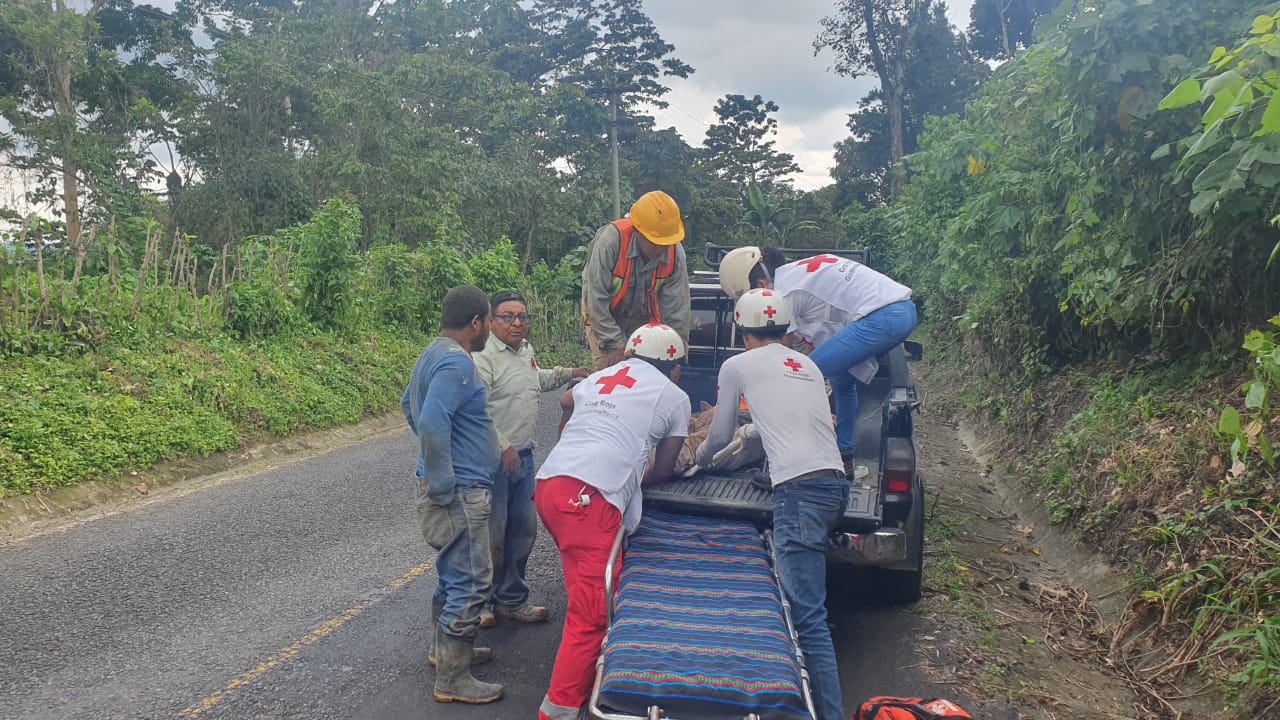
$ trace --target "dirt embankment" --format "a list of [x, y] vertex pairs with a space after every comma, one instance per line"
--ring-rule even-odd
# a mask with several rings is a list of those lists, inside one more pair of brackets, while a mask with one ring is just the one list
[[1135, 590], [1124, 571], [1114, 568], [1096, 543], [1083, 543], [1075, 532], [1051, 523], [1043, 502], [998, 458], [1012, 447], [999, 432], [971, 419], [951, 418], [935, 409], [936, 401], [955, 391], [950, 378], [925, 366], [920, 382], [930, 398], [917, 420], [917, 447], [929, 494], [926, 597], [918, 609], [930, 617], [935, 630], [918, 640], [920, 661], [932, 679], [956, 686], [956, 695], [974, 703], [974, 716], [997, 715], [1032, 719], [1230, 718], [1217, 691], [1206, 691], [1195, 676], [1183, 677], [1200, 692], [1180, 692], [1146, 681], [1133, 667], [1117, 667], [1113, 659]]

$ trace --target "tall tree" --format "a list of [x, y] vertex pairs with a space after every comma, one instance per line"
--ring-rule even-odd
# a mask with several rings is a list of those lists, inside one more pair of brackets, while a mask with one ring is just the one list
[[759, 95], [748, 98], [743, 95], [729, 94], [717, 101], [714, 109], [719, 120], [707, 130], [703, 145], [703, 156], [714, 173], [720, 177], [743, 186], [758, 185], [772, 185], [799, 171], [792, 155], [776, 150], [776, 141], [769, 139], [777, 134], [777, 120], [770, 115], [780, 109], [773, 101], [766, 101]]
[[652, 21], [643, 10], [641, 0], [535, 0], [532, 5], [530, 19], [533, 25], [545, 34], [544, 60], [548, 80], [578, 85], [590, 94], [610, 99], [622, 114], [632, 115], [645, 104], [663, 108], [668, 105], [661, 98], [670, 91], [661, 79], [665, 77], [687, 78], [695, 69], [672, 55], [676, 48], [661, 37]]
[[1028, 47], [1033, 40], [1034, 23], [1038, 17], [1053, 11], [1061, 4], [1061, 0], [974, 0], [971, 10], [971, 20], [968, 32], [969, 41], [975, 53], [984, 59], [1003, 60], [1011, 58], [1017, 50]]
[[[895, 167], [904, 155], [903, 126], [903, 89], [908, 47], [916, 30], [924, 20], [931, 6], [939, 4], [936, 0], [838, 0], [835, 14], [821, 19], [822, 30], [814, 41], [815, 52], [829, 48], [835, 53], [835, 72], [853, 78], [874, 74], [879, 78], [881, 95], [888, 117], [890, 140], [891, 162]], [[895, 193], [900, 190], [903, 180], [899, 172], [893, 171]]]
[[185, 33], [170, 15], [149, 7], [149, 13], [138, 12], [131, 0], [96, 0], [80, 11], [64, 0], [19, 0], [0, 5], [0, 47], [5, 48], [6, 66], [0, 74], [0, 113], [10, 130], [0, 134], [0, 147], [7, 153], [9, 164], [38, 177], [32, 200], [51, 202], [61, 210], [68, 244], [79, 252], [87, 195], [105, 206], [125, 194], [137, 194], [137, 185], [152, 179], [138, 177], [149, 170], [144, 158], [148, 146], [162, 130], [156, 105], [176, 102], [176, 82], [171, 68], [153, 61], [161, 53], [173, 55]]
[[650, 18], [642, 10], [642, 0], [534, 0], [531, 13], [532, 24], [545, 34], [546, 79], [553, 84], [565, 83], [581, 87], [587, 96], [608, 104], [608, 136], [612, 149], [614, 215], [620, 212], [620, 168], [618, 126], [621, 121], [633, 122], [646, 129], [652, 126], [652, 117], [637, 116], [642, 106], [667, 107], [663, 97], [670, 89], [660, 80], [665, 77], [688, 77], [694, 69], [672, 55], [675, 47], [663, 40]]
[[[903, 153], [909, 154], [915, 151], [917, 138], [923, 128], [925, 116], [938, 116], [960, 112], [981, 83], [990, 75], [990, 68], [972, 54], [964, 37], [951, 26], [941, 5], [933, 5], [923, 17], [906, 48], [902, 81], [902, 131]], [[839, 206], [844, 207], [854, 202], [867, 206], [885, 203], [892, 198], [893, 184], [890, 126], [882, 91], [876, 88], [859, 102], [859, 110], [849, 115], [848, 126], [852, 135], [836, 145], [836, 164], [831, 175], [837, 180]]]

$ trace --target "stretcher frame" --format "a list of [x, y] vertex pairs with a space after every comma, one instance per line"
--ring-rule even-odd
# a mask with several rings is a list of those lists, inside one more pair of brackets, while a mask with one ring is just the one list
[[[605, 571], [605, 606], [607, 627], [596, 664], [596, 671], [588, 707], [589, 716], [595, 720], [699, 720], [695, 717], [675, 717], [668, 715], [659, 705], [650, 706], [645, 716], [601, 710], [599, 706], [599, 697], [604, 675], [604, 650], [613, 626], [614, 604], [616, 591], [614, 579], [616, 570], [626, 543], [625, 523], [615, 537]], [[777, 572], [777, 562], [771, 529], [765, 529], [761, 534], [767, 553], [783, 613], [784, 622], [793, 645], [795, 658], [799, 667], [800, 687], [808, 714], [811, 719], [817, 718], [812, 696], [810, 679], [799, 643], [799, 638], [792, 621], [790, 604], [781, 589], [781, 581]], [[761, 720], [757, 714], [750, 713], [743, 716], [743, 720]]]

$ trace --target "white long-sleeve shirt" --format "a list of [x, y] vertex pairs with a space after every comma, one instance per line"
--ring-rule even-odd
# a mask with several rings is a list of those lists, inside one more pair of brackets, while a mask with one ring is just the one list
[[719, 372], [718, 408], [706, 439], [699, 448], [696, 459], [699, 465], [709, 465], [713, 456], [731, 441], [736, 426], [739, 395], [745, 398], [755, 427], [761, 437], [769, 463], [770, 477], [774, 486], [803, 475], [822, 470], [841, 470], [843, 466], [836, 440], [822, 374], [808, 357], [779, 343], [772, 343], [742, 353], [725, 361]]
[[477, 376], [487, 390], [486, 408], [497, 432], [500, 451], [510, 448], [520, 451], [533, 448], [536, 428], [539, 394], [561, 387], [572, 379], [572, 367], [541, 368], [537, 363], [532, 346], [524, 339], [518, 348], [512, 348], [491, 334], [483, 351], [472, 354]]
[[[846, 326], [885, 306], [910, 298], [913, 290], [866, 266], [853, 260], [830, 255], [819, 255], [782, 266], [776, 270], [773, 287], [787, 299], [792, 313], [791, 330], [796, 340], [814, 347], [819, 346]], [[868, 383], [874, 376], [878, 366], [875, 357], [869, 357], [849, 370], [861, 382]]]

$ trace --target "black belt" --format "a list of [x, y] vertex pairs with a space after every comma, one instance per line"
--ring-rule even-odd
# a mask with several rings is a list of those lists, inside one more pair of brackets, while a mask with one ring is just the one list
[[847, 479], [843, 471], [835, 469], [824, 469], [807, 473], [790, 479], [784, 482], [799, 482], [808, 480], [833, 478], [841, 480]]

